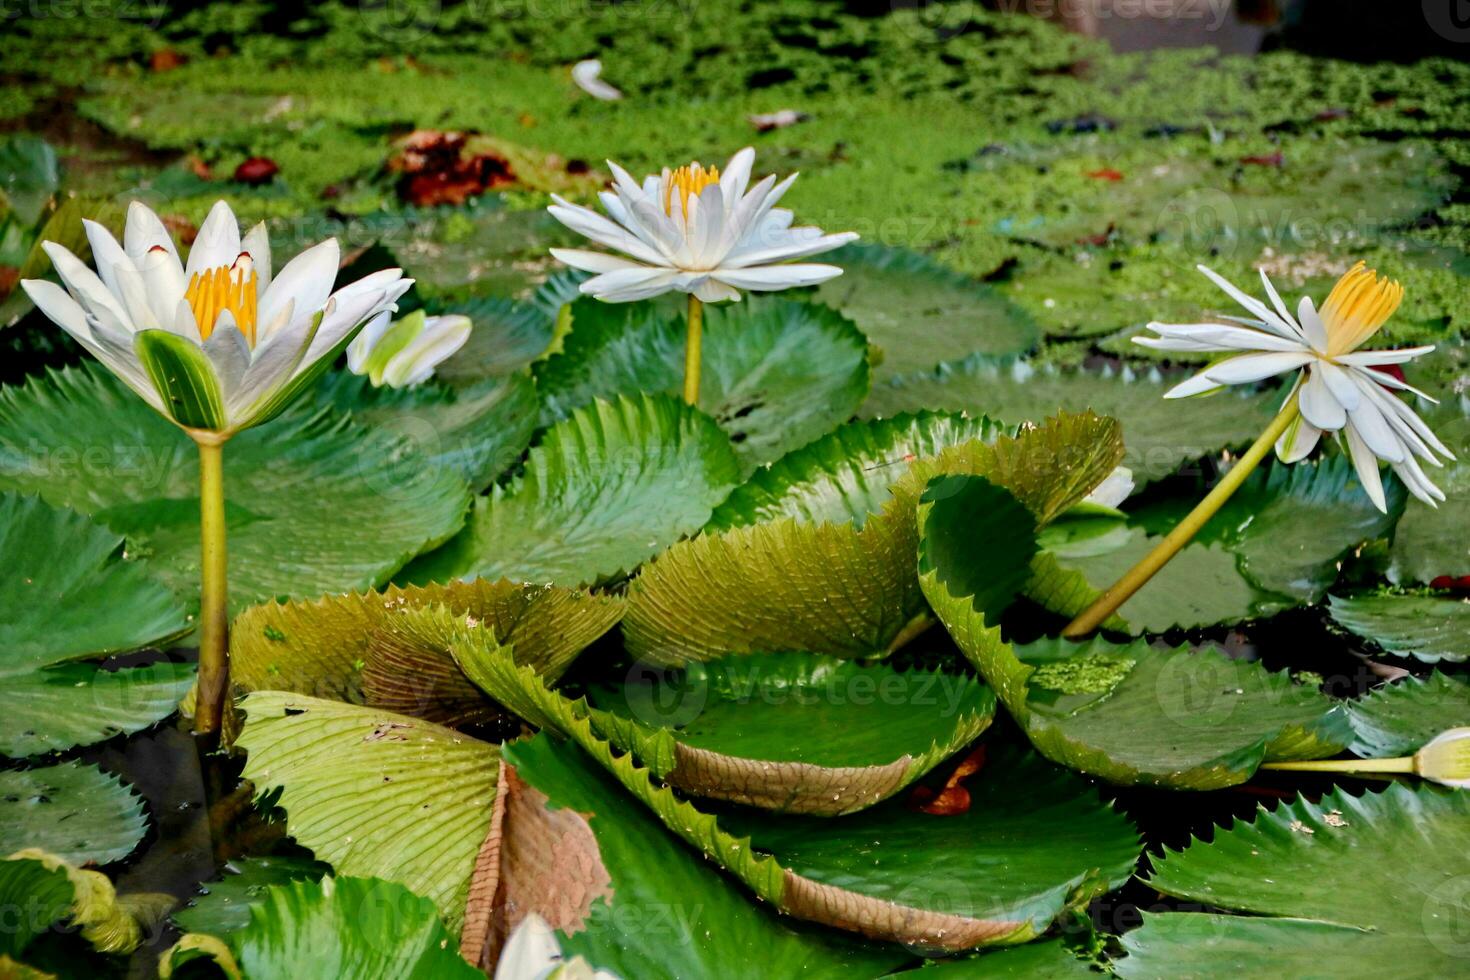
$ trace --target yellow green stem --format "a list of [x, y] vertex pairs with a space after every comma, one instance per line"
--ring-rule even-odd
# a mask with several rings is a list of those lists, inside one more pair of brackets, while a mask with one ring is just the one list
[[1300, 408], [1294, 396], [1272, 422], [1206, 497], [1141, 560], [1069, 624], [1062, 632], [1063, 637], [1078, 638], [1089, 634], [1110, 617], [1176, 555], [1197, 533], [1242, 484], [1249, 475], [1271, 450], [1275, 443], [1297, 417]]
[[697, 405], [699, 396], [702, 334], [702, 315], [703, 303], [695, 296], [690, 294], [688, 304], [687, 330], [683, 398], [688, 405]]
[[228, 641], [227, 530], [226, 526], [223, 463], [223, 440], [216, 433], [191, 433], [197, 443], [200, 459], [201, 594], [197, 696], [194, 728], [197, 735], [218, 736], [229, 682]]
[[1261, 769], [1285, 771], [1303, 771], [1353, 773], [1414, 773], [1418, 771], [1413, 757], [1370, 760], [1325, 760], [1263, 763]]

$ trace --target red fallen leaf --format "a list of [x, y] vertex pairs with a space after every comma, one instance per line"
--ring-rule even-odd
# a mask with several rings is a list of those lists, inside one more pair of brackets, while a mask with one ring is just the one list
[[20, 277], [20, 271], [18, 267], [6, 265], [0, 265], [0, 299], [7, 296], [17, 287]]
[[341, 187], [335, 183], [322, 189], [319, 196], [323, 200], [334, 200], [340, 197], [343, 191]]
[[1406, 382], [1406, 377], [1400, 365], [1394, 364], [1387, 364], [1383, 365], [1373, 365], [1371, 369], [1381, 372], [1394, 378], [1401, 382]]
[[233, 179], [238, 182], [253, 186], [260, 186], [270, 182], [279, 172], [279, 166], [271, 159], [267, 157], [252, 157], [242, 162], [234, 172]]
[[1271, 154], [1265, 155], [1251, 155], [1240, 158], [1240, 162], [1243, 164], [1281, 168], [1284, 164], [1284, 154], [1279, 150]]
[[150, 58], [150, 67], [153, 72], [158, 73], [170, 71], [180, 67], [188, 61], [187, 57], [181, 53], [169, 48], [161, 48], [153, 52]]
[[1439, 590], [1452, 592], [1458, 594], [1470, 594], [1470, 575], [1456, 577], [1449, 575], [1441, 575], [1432, 579], [1429, 584], [1431, 588]]
[[1352, 114], [1350, 109], [1337, 107], [1333, 107], [1322, 110], [1314, 116], [1314, 121], [1329, 121], [1348, 117]]
[[1089, 236], [1085, 236], [1076, 240], [1076, 244], [1103, 247], [1109, 243], [1115, 230], [1115, 225], [1111, 223], [1103, 232]]
[[514, 183], [515, 177], [509, 161], [494, 153], [467, 153], [467, 133], [449, 131], [415, 130], [397, 144], [398, 152], [387, 161], [387, 171], [401, 174], [397, 187], [400, 198], [416, 206], [457, 205], [488, 190]]
[[213, 175], [210, 166], [203, 159], [196, 155], [192, 154], [185, 159], [185, 167], [197, 177], [203, 180], [213, 180]]
[[1094, 171], [1088, 172], [1084, 175], [1090, 178], [1104, 180], [1111, 182], [1118, 182], [1123, 180], [1125, 176], [1122, 172], [1111, 168], [1104, 168]]
[[960, 784], [962, 780], [980, 771], [986, 760], [986, 751], [983, 745], [975, 749], [961, 761], [938, 793], [926, 786], [916, 786], [910, 795], [910, 805], [927, 814], [941, 816], [959, 815], [967, 812], [971, 804], [970, 792]]

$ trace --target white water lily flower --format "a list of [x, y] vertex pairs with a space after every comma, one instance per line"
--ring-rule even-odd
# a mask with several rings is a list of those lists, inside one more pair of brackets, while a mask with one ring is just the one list
[[623, 98], [623, 92], [601, 78], [602, 64], [599, 59], [586, 59], [575, 64], [571, 71], [571, 76], [575, 84], [583, 91], [597, 99], [605, 101], [615, 101]]
[[187, 430], [228, 435], [273, 418], [338, 356], [360, 327], [389, 310], [412, 283], [397, 269], [379, 271], [332, 293], [341, 252], [334, 238], [305, 250], [274, 275], [267, 232], [261, 223], [243, 237], [232, 210], [220, 200], [201, 226], [185, 265], [159, 216], [139, 201], [130, 206], [122, 245], [101, 225], [87, 220], [86, 231], [97, 267], [95, 273], [67, 249], [53, 242], [42, 243], [66, 288], [44, 280], [26, 280], [22, 284], [35, 305], [163, 415]]
[[355, 374], [368, 376], [373, 386], [409, 387], [427, 380], [438, 365], [463, 347], [472, 332], [472, 322], [469, 317], [457, 314], [427, 316], [420, 310], [390, 324], [390, 314], [386, 311], [377, 316], [360, 332], [347, 349], [348, 367]]
[[1455, 456], [1393, 391], [1407, 391], [1433, 402], [1431, 396], [1375, 367], [1405, 363], [1434, 349], [1430, 346], [1378, 351], [1359, 350], [1396, 311], [1404, 295], [1401, 285], [1378, 276], [1360, 262], [1340, 278], [1319, 311], [1308, 296], [1301, 299], [1295, 319], [1264, 272], [1260, 275], [1271, 305], [1252, 298], [1203, 265], [1198, 268], [1251, 314], [1250, 318], [1225, 317], [1230, 323], [1148, 324], [1159, 337], [1134, 337], [1136, 343], [1159, 350], [1229, 354], [1165, 394], [1170, 398], [1202, 394], [1229, 385], [1249, 383], [1293, 371], [1297, 373], [1291, 394], [1299, 399], [1300, 416], [1275, 444], [1278, 457], [1287, 463], [1303, 459], [1316, 446], [1323, 432], [1342, 433], [1360, 481], [1378, 509], [1387, 511], [1378, 461], [1386, 461], [1414, 495], [1434, 507], [1445, 495], [1426, 477], [1419, 460], [1442, 467], [1436, 453], [1452, 460]]
[[598, 274], [580, 286], [582, 292], [612, 303], [642, 300], [671, 291], [687, 292], [704, 302], [740, 299], [741, 290], [771, 291], [816, 284], [842, 274], [838, 266], [810, 263], [780, 264], [831, 250], [858, 238], [855, 233], [826, 234], [814, 227], [792, 227], [792, 211], [775, 206], [797, 177], [793, 174], [778, 184], [772, 175], [749, 187], [754, 151], [746, 147], [731, 159], [724, 172], [697, 164], [648, 176], [641, 185], [616, 163], [608, 162], [615, 179], [614, 189], [598, 195], [609, 217], [551, 195], [556, 203], [547, 210], [563, 224], [624, 256], [580, 249], [551, 249], [552, 254], [567, 265]]
[[512, 932], [502, 952], [494, 974], [494, 980], [618, 980], [615, 974], [601, 970], [594, 971], [581, 956], [565, 962], [553, 931], [547, 922], [535, 913], [529, 913]]

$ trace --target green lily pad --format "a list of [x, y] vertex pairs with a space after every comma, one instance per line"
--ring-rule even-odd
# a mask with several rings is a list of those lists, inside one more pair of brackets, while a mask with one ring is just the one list
[[1429, 476], [1447, 496], [1435, 509], [1417, 500], [1409, 501], [1396, 529], [1389, 557], [1388, 577], [1396, 584], [1404, 585], [1430, 582], [1442, 575], [1458, 577], [1470, 574], [1470, 416], [1451, 407], [1424, 414], [1425, 420], [1445, 444], [1455, 452], [1458, 459], [1446, 463], [1443, 469], [1431, 469]]
[[1041, 332], [1028, 315], [994, 288], [953, 271], [918, 253], [859, 241], [822, 258], [842, 268], [844, 274], [817, 287], [814, 297], [850, 317], [883, 354], [873, 373], [880, 379], [927, 369], [974, 354], [1007, 355], [1027, 353], [1037, 345]]
[[186, 907], [171, 914], [174, 922], [185, 931], [223, 936], [247, 928], [251, 922], [251, 909], [265, 902], [272, 886], [298, 881], [315, 881], [332, 872], [330, 866], [310, 858], [269, 856], [248, 858], [227, 863], [219, 879], [201, 884], [201, 894]]
[[1427, 678], [1406, 677], [1347, 702], [1346, 706], [1355, 737], [1349, 749], [1363, 758], [1399, 757], [1412, 755], [1437, 735], [1451, 728], [1470, 726], [1470, 680], [1436, 671]]
[[706, 535], [678, 544], [647, 566], [631, 584], [624, 633], [628, 650], [636, 657], [665, 666], [737, 653], [798, 650], [861, 658], [888, 653], [905, 643], [932, 622], [912, 568], [918, 543], [914, 507], [929, 477], [946, 473], [981, 473], [998, 486], [995, 509], [980, 518], [996, 542], [990, 550], [997, 603], [1007, 603], [1029, 575], [1025, 567], [1035, 550], [1034, 535], [1018, 539], [1010, 522], [1020, 502], [1044, 524], [1084, 496], [1111, 472], [1121, 451], [1115, 423], [1089, 415], [1061, 415], [1044, 425], [989, 442], [972, 441], [948, 448], [935, 457], [913, 461], [882, 510], [862, 524], [803, 523], [793, 518]]
[[0, 772], [0, 853], [8, 854], [27, 848], [40, 848], [72, 864], [105, 864], [128, 857], [147, 832], [142, 800], [116, 777], [96, 767], [75, 761], [50, 767]]
[[738, 464], [728, 437], [706, 415], [663, 395], [593, 402], [552, 427], [531, 451], [522, 476], [478, 499], [463, 531], [443, 547], [416, 560], [400, 576], [401, 581], [416, 583], [480, 577], [576, 586], [597, 583], [623, 575], [686, 534], [698, 529], [738, 479]]
[[498, 750], [493, 746], [423, 720], [381, 710], [276, 691], [250, 693], [240, 705], [247, 718], [235, 745], [248, 754], [242, 777], [253, 783], [259, 798], [270, 797], [286, 814], [286, 832], [342, 873], [384, 878], [430, 898], [452, 930], [458, 928], [464, 917], [476, 857], [488, 831], [496, 793]]
[[[236, 609], [280, 595], [316, 595], [378, 585], [425, 547], [440, 543], [460, 528], [469, 498], [464, 482], [449, 471], [431, 466], [399, 438], [366, 429], [335, 414], [301, 408], [232, 439], [224, 448], [231, 600]], [[56, 372], [0, 393], [0, 488], [36, 493], [54, 505], [73, 507], [129, 537], [130, 548], [149, 556], [153, 565], [181, 594], [197, 593], [199, 552], [198, 456], [191, 441], [100, 367], [92, 364]]]
[[790, 517], [809, 523], [851, 523], [860, 528], [870, 514], [878, 514], [889, 499], [891, 486], [904, 475], [913, 459], [935, 455], [946, 447], [975, 439], [992, 440], [1004, 432], [1003, 427], [986, 418], [923, 412], [890, 418], [852, 422], [758, 470], [716, 509], [705, 531], [723, 530]]
[[325, 378], [315, 398], [353, 416], [359, 421], [411, 445], [420, 459], [458, 474], [478, 493], [518, 463], [534, 434], [540, 404], [532, 381], [522, 373], [452, 387], [433, 380], [405, 389], [374, 388], [366, 378], [339, 371]]
[[192, 628], [184, 603], [159, 582], [152, 562], [124, 557], [122, 537], [76, 512], [49, 506], [38, 498], [0, 492], [0, 559], [8, 573], [0, 594], [0, 709], [7, 721], [0, 735], [0, 752], [17, 757], [83, 745], [147, 727], [171, 714], [192, 680], [193, 668], [166, 662], [110, 670], [93, 660], [175, 640]]
[[[1100, 802], [1086, 784], [1026, 753], [1000, 752], [983, 778], [970, 787], [971, 805], [965, 813], [938, 817], [913, 811], [899, 799], [844, 817], [781, 816], [744, 809], [713, 816], [678, 798], [670, 788], [658, 785], [633, 753], [618, 754], [571, 701], [548, 689], [530, 668], [517, 668], [502, 651], [475, 660], [473, 651], [456, 650], [471, 672], [492, 675], [497, 691], [515, 688], [535, 719], [571, 739], [657, 815], [671, 832], [701, 851], [763, 899], [795, 917], [851, 930], [872, 938], [949, 951], [1024, 942], [1043, 932], [1058, 916], [1123, 883], [1131, 874], [1140, 849], [1137, 834], [1125, 817]], [[522, 749], [509, 749], [513, 764], [526, 765]]]
[[969, 957], [929, 961], [919, 968], [895, 975], [896, 980], [965, 980], [969, 978], [988, 980], [1096, 980], [1104, 967], [1091, 957], [1080, 954], [1061, 939], [1049, 939], [996, 950]]
[[[786, 299], [754, 297], [737, 304], [708, 307], [704, 316], [699, 406], [728, 433], [747, 472], [821, 436], [853, 415], [868, 391], [867, 347], [861, 333], [845, 317], [825, 307]], [[657, 303], [607, 304], [586, 297], [572, 305], [572, 328], [561, 352], [535, 365], [534, 373], [545, 404], [546, 421], [560, 419], [597, 399], [652, 391], [677, 395], [682, 392], [686, 336], [685, 319]]]
[[991, 505], [989, 488], [981, 479], [951, 477], [947, 492], [926, 494], [920, 509], [919, 575], [927, 598], [964, 654], [991, 684], [1038, 750], [1049, 759], [1113, 782], [1190, 789], [1213, 789], [1246, 781], [1264, 761], [1326, 757], [1338, 753], [1352, 738], [1345, 711], [1314, 688], [1293, 684], [1289, 678], [1214, 652], [1165, 652], [1140, 641], [1124, 646], [1097, 639], [1078, 644], [1050, 639], [1013, 650], [984, 612], [992, 575], [974, 527]]
[[1141, 374], [1130, 369], [1064, 369], [1018, 360], [977, 356], [929, 371], [896, 378], [875, 387], [863, 409], [864, 416], [888, 416], [925, 409], [983, 415], [1012, 426], [1027, 421], [1039, 423], [1061, 410], [1076, 412], [1088, 410], [1116, 418], [1121, 425], [1126, 452], [1122, 460], [1141, 485], [1173, 474], [1183, 463], [1250, 443], [1266, 427], [1275, 411], [1278, 393], [1230, 389], [1212, 397], [1167, 401], [1161, 396], [1173, 385], [1155, 371]]
[[1383, 594], [1348, 597], [1331, 596], [1328, 611], [1336, 624], [1393, 655], [1409, 657], [1432, 663], [1441, 661], [1459, 663], [1470, 659], [1470, 601], [1445, 596]]
[[9, 135], [0, 141], [0, 201], [5, 211], [12, 212], [26, 225], [33, 225], [38, 222], [48, 202], [60, 188], [60, 175], [56, 150], [39, 136], [21, 133]]
[[[244, 928], [223, 938], [239, 971], [252, 980], [273, 980], [305, 975], [360, 980], [399, 976], [408, 980], [472, 980], [484, 976], [459, 956], [453, 936], [440, 919], [433, 903], [394, 882], [373, 878], [339, 876], [268, 886]], [[217, 957], [223, 954], [194, 939], [193, 933], [163, 955], [172, 970], [198, 957], [199, 952]]]
[[[1470, 912], [1470, 794], [1396, 784], [1383, 792], [1355, 796], [1339, 789], [1315, 803], [1303, 800], [1258, 813], [1254, 821], [1216, 831], [1212, 843], [1197, 842], [1158, 861], [1148, 887], [1184, 900], [1244, 913], [1161, 913], [1145, 917], [1143, 927], [1122, 936], [1128, 956], [1112, 964], [1122, 977], [1288, 975], [1363, 978], [1393, 975], [1451, 976], [1462, 972], [1468, 942], [1455, 928]], [[1364, 895], [1397, 896], [1397, 900], [1365, 901]]]
[[[559, 678], [584, 648], [613, 627], [623, 615], [622, 598], [554, 587], [478, 580], [468, 583], [388, 589], [380, 593], [357, 593], [289, 603], [268, 603], [251, 608], [235, 619], [232, 631], [232, 683], [241, 691], [289, 691], [358, 704], [368, 703], [370, 692], [364, 690], [375, 640], [384, 624], [417, 610], [433, 609], [489, 629], [501, 643], [514, 644], [517, 662], [532, 665], [547, 678]], [[423, 657], [448, 660], [445, 644], [437, 638], [416, 648]], [[404, 634], [395, 630], [393, 637], [402, 641]]]
[[[822, 931], [794, 928], [789, 918], [755, 900], [695, 849], [673, 843], [663, 823], [581, 750], [546, 733], [506, 745], [504, 757], [523, 786], [513, 784], [504, 847], [511, 851], [537, 822], [560, 821], [562, 842], [591, 840], [593, 861], [580, 864], [556, 861], [550, 849], [536, 846], [533, 836], [522, 849], [531, 881], [545, 881], [554, 894], [524, 895], [522, 905], [553, 921], [565, 956], [578, 955], [618, 976], [712, 976], [759, 980], [781, 975], [836, 979], [881, 975], [910, 959], [901, 949], [862, 945]], [[555, 892], [577, 896], [576, 906], [559, 896]]]
[[544, 354], [552, 342], [556, 316], [534, 303], [498, 297], [480, 297], [449, 305], [438, 312], [462, 314], [471, 318], [473, 329], [465, 345], [435, 368], [435, 376], [453, 386], [472, 384], [489, 378], [504, 377], [521, 372]]

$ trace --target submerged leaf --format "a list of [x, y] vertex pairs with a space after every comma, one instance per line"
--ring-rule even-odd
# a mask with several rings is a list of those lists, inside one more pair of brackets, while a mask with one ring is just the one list
[[27, 848], [39, 848], [71, 864], [106, 864], [126, 858], [143, 838], [147, 828], [142, 799], [115, 776], [94, 766], [75, 761], [42, 768], [0, 772], [0, 853], [7, 854]]

